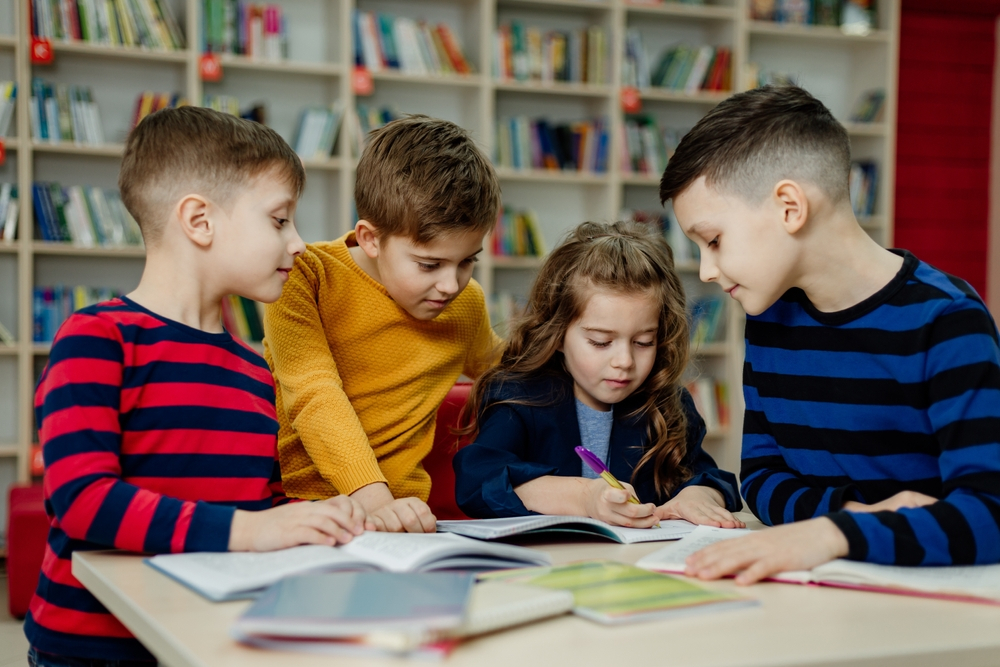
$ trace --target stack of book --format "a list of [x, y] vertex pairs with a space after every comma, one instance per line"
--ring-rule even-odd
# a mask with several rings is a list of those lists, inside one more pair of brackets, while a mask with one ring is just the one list
[[721, 342], [725, 336], [725, 304], [723, 296], [713, 295], [692, 299], [690, 309], [690, 342], [693, 347], [708, 343]]
[[32, 187], [33, 210], [40, 237], [47, 242], [67, 242], [82, 247], [105, 247], [142, 246], [142, 238], [138, 225], [126, 209], [117, 190], [86, 186], [73, 186], [66, 188], [55, 182], [35, 182]]
[[708, 433], [717, 432], [729, 426], [728, 389], [726, 384], [717, 380], [710, 378], [701, 377], [685, 385], [694, 400], [696, 408], [705, 422]]
[[606, 84], [609, 77], [608, 59], [609, 40], [605, 29], [599, 25], [572, 31], [547, 31], [535, 26], [526, 26], [519, 21], [499, 26], [494, 37], [493, 76], [498, 79], [505, 80], [553, 82], [557, 81], [594, 84]]
[[[877, 123], [883, 120], [882, 115], [885, 99], [885, 89], [874, 89], [862, 93], [850, 115], [850, 121], [861, 123]], [[0, 133], [2, 133], [2, 125], [0, 125]]]
[[33, 343], [46, 343], [51, 342], [63, 322], [76, 310], [117, 297], [119, 293], [113, 289], [81, 286], [72, 287], [60, 286], [35, 286], [33, 294]]
[[185, 39], [173, 14], [168, 0], [30, 0], [32, 36], [51, 40], [82, 41], [95, 44], [137, 47], [164, 50], [177, 50], [185, 48]]
[[623, 173], [636, 173], [659, 177], [666, 167], [668, 161], [673, 154], [681, 137], [686, 133], [682, 130], [667, 128], [661, 130], [656, 120], [651, 116], [627, 116], [623, 128], [625, 137], [621, 144], [623, 151], [621, 164]]
[[553, 123], [543, 119], [531, 120], [525, 115], [508, 119], [500, 119], [497, 124], [496, 139], [497, 143], [495, 161], [499, 167], [518, 169], [541, 169], [599, 173], [606, 173], [609, 147], [608, 125], [604, 118], [565, 123]]
[[672, 250], [675, 264], [687, 263], [699, 260], [700, 254], [697, 244], [685, 236], [671, 209], [664, 211], [647, 211], [639, 209], [625, 209], [620, 214], [620, 219], [656, 225], [660, 229]]
[[223, 325], [229, 333], [246, 341], [259, 342], [263, 340], [264, 335], [261, 315], [258, 303], [245, 297], [234, 295], [229, 295], [221, 301], [221, 310]]
[[340, 104], [336, 104], [331, 107], [310, 107], [303, 110], [293, 144], [296, 153], [304, 159], [324, 159], [329, 158], [333, 151], [339, 131], [343, 114], [343, 108]]
[[29, 107], [33, 140], [53, 143], [72, 142], [79, 144], [99, 145], [104, 143], [104, 133], [98, 108], [89, 87], [72, 85], [47, 83], [36, 77], [32, 83], [32, 94]]
[[494, 329], [499, 336], [504, 337], [508, 334], [512, 323], [523, 313], [527, 306], [527, 298], [522, 295], [515, 295], [510, 292], [502, 290], [494, 294], [490, 295], [488, 307], [491, 321]]
[[492, 236], [492, 253], [497, 256], [527, 256], [540, 257], [545, 255], [545, 244], [539, 226], [536, 214], [529, 209], [518, 210], [505, 206], [498, 214], [497, 224]]
[[442, 23], [433, 26], [423, 21], [415, 21], [406, 17], [394, 17], [385, 13], [356, 12], [354, 21], [355, 41], [355, 64], [364, 67], [373, 72], [392, 70], [412, 75], [469, 74], [474, 70], [466, 58], [455, 35], [448, 25]]
[[849, 190], [852, 207], [856, 216], [870, 216], [874, 214], [876, 205], [876, 195], [878, 168], [873, 161], [856, 161], [851, 164], [849, 179]]
[[840, 26], [851, 32], [866, 32], [876, 26], [877, 14], [875, 0], [750, 0], [751, 17], [756, 20], [805, 25]]
[[147, 91], [139, 95], [137, 98], [133, 115], [132, 127], [134, 127], [144, 118], [151, 113], [164, 109], [170, 109], [188, 105], [187, 100], [177, 93], [158, 93]]
[[287, 58], [288, 43], [287, 34], [287, 23], [280, 6], [273, 4], [254, 4], [237, 0], [203, 0], [203, 11], [202, 52], [237, 54], [270, 61], [277, 61]]
[[16, 239], [18, 220], [19, 206], [17, 185], [10, 183], [0, 184], [0, 241], [12, 241]]
[[16, 83], [12, 81], [0, 81], [0, 138], [9, 136], [10, 130], [16, 109], [16, 98], [17, 90]]

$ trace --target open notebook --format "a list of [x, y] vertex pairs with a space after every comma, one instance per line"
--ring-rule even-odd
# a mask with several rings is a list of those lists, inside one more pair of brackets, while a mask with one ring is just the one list
[[[889, 566], [838, 559], [805, 571], [792, 571], [779, 573], [768, 580], [784, 583], [811, 584], [862, 590], [996, 604], [1000, 604], [1000, 565], [925, 567]], [[684, 573], [686, 557], [711, 544], [749, 534], [750, 530], [727, 530], [699, 525], [692, 533], [676, 543], [665, 547], [642, 558], [637, 564], [641, 568], [663, 572]]]
[[565, 532], [590, 535], [607, 538], [623, 544], [658, 541], [677, 540], [690, 533], [695, 528], [694, 524], [681, 520], [661, 521], [659, 527], [640, 529], [615, 526], [593, 518], [577, 516], [533, 515], [534, 516], [470, 520], [452, 520], [438, 521], [437, 525], [440, 532], [453, 533], [483, 540], [491, 540], [519, 535], [555, 532]]
[[548, 554], [514, 545], [485, 543], [456, 535], [365, 532], [345, 545], [336, 547], [308, 545], [270, 552], [191, 553], [158, 555], [146, 560], [148, 564], [214, 601], [253, 597], [261, 590], [287, 576], [309, 572], [357, 570], [381, 570], [395, 572], [443, 570], [449, 569], [487, 570], [549, 564]]

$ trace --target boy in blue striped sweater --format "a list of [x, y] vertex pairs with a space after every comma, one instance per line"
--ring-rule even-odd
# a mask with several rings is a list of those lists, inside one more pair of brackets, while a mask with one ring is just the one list
[[750, 583], [783, 570], [807, 569], [838, 557], [888, 564], [919, 565], [1000, 563], [1000, 354], [996, 324], [971, 286], [924, 263], [906, 251], [882, 249], [858, 226], [849, 197], [850, 144], [845, 130], [823, 104], [798, 87], [766, 87], [733, 96], [715, 108], [681, 141], [662, 178], [661, 201], [671, 200], [681, 228], [701, 249], [700, 279], [717, 283], [747, 311], [744, 389], [746, 405], [742, 460], [742, 493], [751, 510], [773, 529], [713, 545], [688, 558], [688, 573], [707, 579], [738, 572], [737, 583]]

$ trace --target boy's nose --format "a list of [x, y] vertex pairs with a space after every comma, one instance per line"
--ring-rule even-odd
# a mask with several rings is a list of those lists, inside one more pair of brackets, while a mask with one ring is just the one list
[[702, 282], [713, 282], [718, 280], [719, 274], [717, 266], [708, 258], [706, 253], [702, 253], [699, 268], [699, 277]]
[[298, 233], [296, 228], [292, 226], [291, 231], [292, 237], [289, 241], [287, 248], [288, 252], [294, 257], [300, 255], [306, 250], [305, 243]]
[[458, 278], [455, 272], [449, 271], [445, 271], [436, 286], [436, 289], [444, 295], [449, 296], [456, 294], [459, 289], [459, 285]]

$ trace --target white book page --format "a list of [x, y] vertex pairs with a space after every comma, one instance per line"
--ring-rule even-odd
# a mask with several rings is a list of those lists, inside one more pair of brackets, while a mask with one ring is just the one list
[[611, 525], [596, 519], [580, 516], [550, 515], [515, 517], [474, 520], [447, 520], [438, 522], [438, 530], [481, 539], [494, 539], [521, 534], [531, 531], [562, 526], [569, 524], [581, 524], [594, 527], [594, 535], [616, 536], [619, 541], [626, 544], [649, 541], [674, 540], [689, 534], [694, 528], [694, 524], [681, 520], [661, 521], [659, 528], [627, 528]]
[[656, 526], [649, 528], [629, 528], [614, 526], [607, 526], [619, 535], [623, 543], [629, 544], [642, 542], [678, 540], [691, 534], [697, 527], [693, 524], [684, 520], [663, 520]]
[[674, 543], [645, 556], [635, 564], [639, 567], [651, 570], [683, 573], [687, 557], [714, 543], [747, 535], [753, 532], [748, 529], [725, 529], [707, 526], [698, 526], [686, 536]]
[[1000, 601], [1000, 565], [959, 566], [939, 567], [914, 567], [881, 565], [838, 559], [812, 569], [813, 581], [909, 589], [928, 593], [953, 594], [985, 598]]
[[420, 566], [455, 552], [456, 548], [460, 549], [470, 546], [465, 538], [447, 534], [424, 534], [365, 532], [341, 548], [341, 550], [358, 559], [373, 563], [386, 570], [397, 572], [414, 571]]

